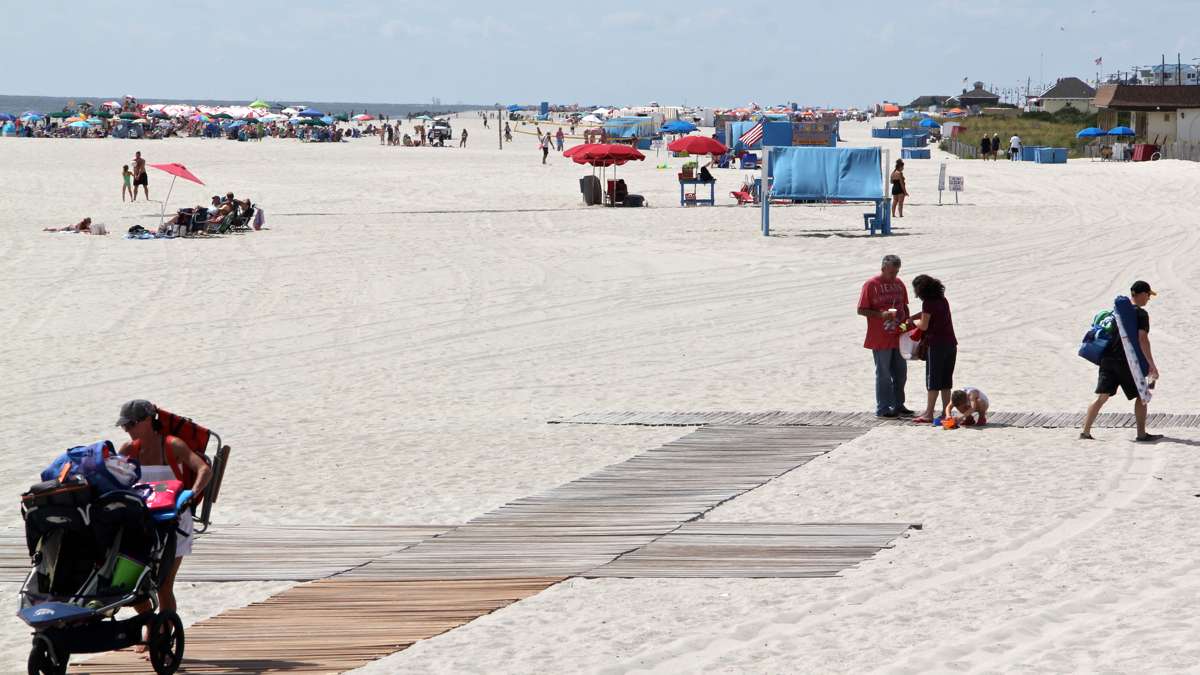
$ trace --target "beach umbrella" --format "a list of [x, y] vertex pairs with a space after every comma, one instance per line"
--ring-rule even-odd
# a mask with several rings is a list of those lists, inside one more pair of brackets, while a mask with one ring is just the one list
[[1132, 128], [1125, 126], [1118, 126], [1109, 130], [1106, 135], [1113, 136], [1135, 136], [1136, 132]]
[[136, 113], [128, 112], [123, 112], [118, 115], [119, 118], [129, 120], [136, 119], [139, 117]]
[[1079, 138], [1093, 138], [1105, 135], [1105, 131], [1096, 127], [1088, 127], [1077, 132], [1076, 137]]
[[678, 134], [684, 134], [696, 131], [698, 127], [692, 123], [680, 120], [674, 120], [664, 124], [661, 130], [663, 133]]
[[147, 125], [152, 123], [148, 120], [143, 118], [139, 118], [131, 121], [130, 123], [140, 125]]
[[114, 100], [110, 101], [102, 102], [101, 106], [108, 108], [120, 108], [122, 104]]
[[85, 121], [78, 121], [72, 122], [66, 126], [73, 128], [89, 128], [92, 126]]
[[319, 118], [325, 116], [321, 111], [311, 108], [305, 108], [297, 113], [300, 117]]
[[333, 124], [335, 120], [332, 116], [326, 115], [319, 118], [323, 123], [327, 124]]
[[[620, 166], [629, 161], [640, 161], [645, 159], [644, 155], [635, 148], [629, 145], [617, 144], [590, 144], [575, 152], [571, 156], [572, 161], [579, 164], [588, 164], [594, 167]], [[614, 180], [616, 180], [616, 172], [614, 167]]]
[[224, 119], [226, 120], [233, 119], [233, 116], [231, 114], [224, 112], [219, 112], [210, 116], [215, 119]]
[[19, 118], [23, 121], [27, 123], [34, 122], [42, 120], [44, 116], [37, 113], [27, 112]]
[[356, 121], [369, 121], [374, 119], [373, 115], [363, 113], [355, 116], [352, 119]]
[[420, 115], [415, 118], [415, 119], [425, 121], [431, 121], [434, 119], [426, 115]]
[[0, 112], [0, 121], [12, 121], [16, 119], [12, 114]]
[[729, 150], [725, 145], [708, 136], [684, 136], [668, 144], [668, 149], [673, 152], [686, 152], [690, 155], [720, 155], [725, 153]]
[[508, 112], [515, 112], [521, 110], [521, 106], [520, 106], [516, 104], [512, 104], [507, 107]]
[[266, 102], [260, 99], [258, 99], [247, 105], [251, 108], [262, 109], [269, 109], [270, 105]]
[[61, 119], [72, 117], [74, 114], [73, 112], [69, 112], [55, 111], [57, 112], [52, 112], [48, 115], [50, 118]]
[[166, 119], [171, 116], [161, 110], [156, 110], [151, 112], [146, 116], [151, 117], [158, 119]]
[[334, 119], [338, 121], [347, 122], [349, 121], [349, 116], [343, 113], [341, 114], [334, 115]]
[[941, 125], [935, 120], [931, 118], [927, 117], [921, 120], [918, 124], [919, 127], [928, 128], [940, 128]]
[[181, 178], [190, 181], [199, 185], [205, 185], [202, 181], [188, 170], [184, 165], [177, 163], [167, 163], [163, 164], [151, 164], [148, 166], [167, 172], [173, 176], [168, 192], [167, 196], [162, 203], [160, 214], [160, 229], [165, 219], [165, 207], [168, 201], [176, 179]]
[[227, 128], [232, 129], [239, 128], [246, 125], [248, 123], [243, 120], [236, 120], [228, 124]]
[[105, 119], [113, 117], [113, 115], [111, 112], [104, 110], [101, 110], [92, 112], [92, 117], [104, 118]]

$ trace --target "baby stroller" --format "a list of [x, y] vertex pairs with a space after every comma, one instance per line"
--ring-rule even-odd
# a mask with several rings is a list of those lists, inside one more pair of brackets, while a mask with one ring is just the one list
[[[69, 476], [37, 484], [22, 496], [22, 515], [25, 521], [26, 539], [33, 566], [20, 591], [20, 618], [34, 630], [33, 644], [28, 661], [28, 672], [37, 675], [64, 674], [71, 654], [105, 652], [146, 643], [155, 673], [174, 674], [182, 662], [184, 647], [184, 628], [176, 613], [158, 611], [157, 592], [159, 578], [173, 567], [178, 517], [191, 517], [185, 506], [193, 495], [178, 480], [136, 485], [128, 490], [111, 491], [93, 499], [94, 488], [81, 476]], [[152, 611], [117, 620], [119, 610], [149, 601]]]

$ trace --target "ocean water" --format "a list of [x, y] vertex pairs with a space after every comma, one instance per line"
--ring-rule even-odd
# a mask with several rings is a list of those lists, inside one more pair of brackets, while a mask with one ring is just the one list
[[[285, 107], [312, 107], [330, 114], [347, 113], [352, 111], [357, 114], [365, 111], [370, 114], [401, 118], [411, 114], [452, 112], [485, 108], [491, 109], [491, 106], [467, 104], [437, 105], [426, 103], [388, 103], [332, 102], [300, 100], [275, 101], [268, 99], [269, 103], [278, 103]], [[0, 111], [16, 115], [29, 110], [46, 113], [61, 110], [66, 106], [72, 108], [79, 102], [87, 101], [96, 106], [105, 101], [113, 100], [122, 101], [123, 95], [99, 97], [61, 97], [0, 95]], [[243, 100], [225, 100], [203, 99], [184, 100], [147, 97], [138, 99], [140, 103], [184, 103], [196, 105], [247, 105], [250, 101]]]

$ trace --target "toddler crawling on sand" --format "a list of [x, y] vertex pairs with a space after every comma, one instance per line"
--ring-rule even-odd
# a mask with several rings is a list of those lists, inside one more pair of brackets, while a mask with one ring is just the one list
[[[944, 411], [943, 418], [953, 417], [958, 424], [966, 426], [975, 425], [983, 425], [987, 423], [986, 415], [988, 411], [990, 402], [987, 396], [977, 388], [968, 386], [952, 392], [950, 403]], [[960, 414], [954, 415], [955, 409]]]

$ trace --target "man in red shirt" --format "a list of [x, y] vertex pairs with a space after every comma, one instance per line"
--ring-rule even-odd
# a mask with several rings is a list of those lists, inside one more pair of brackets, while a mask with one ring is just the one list
[[867, 318], [867, 329], [864, 347], [873, 351], [876, 372], [876, 416], [891, 418], [914, 413], [904, 406], [907, 365], [898, 348], [901, 325], [906, 324], [909, 318], [907, 289], [898, 276], [902, 261], [898, 256], [888, 254], [882, 259], [881, 273], [863, 284], [856, 313]]

